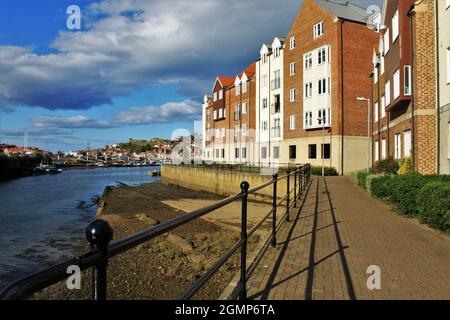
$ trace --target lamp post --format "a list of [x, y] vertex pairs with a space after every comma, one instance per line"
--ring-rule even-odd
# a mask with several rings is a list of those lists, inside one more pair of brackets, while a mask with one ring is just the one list
[[322, 177], [324, 177], [325, 176], [324, 171], [324, 163], [325, 159], [324, 157], [325, 139], [325, 117], [324, 116], [317, 118], [317, 120], [322, 123], [322, 147], [321, 151], [322, 163]]
[[370, 123], [371, 125], [370, 116], [370, 109], [371, 102], [370, 98], [360, 97], [358, 97], [357, 100], [360, 101], [367, 101], [368, 111], [368, 120], [367, 118], [368, 124], [367, 132], [368, 138], [368, 147], [367, 166], [367, 172], [371, 171], [370, 170], [371, 147], [370, 130]]

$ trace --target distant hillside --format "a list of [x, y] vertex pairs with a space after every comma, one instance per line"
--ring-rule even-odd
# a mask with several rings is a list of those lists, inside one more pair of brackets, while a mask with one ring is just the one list
[[140, 140], [130, 139], [129, 142], [125, 143], [120, 143], [119, 146], [123, 149], [125, 149], [134, 152], [139, 153], [155, 149], [157, 145], [171, 144], [171, 141], [169, 140], [157, 138], [153, 138], [150, 140]]

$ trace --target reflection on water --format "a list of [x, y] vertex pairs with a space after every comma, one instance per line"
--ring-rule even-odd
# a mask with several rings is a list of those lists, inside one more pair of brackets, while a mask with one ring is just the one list
[[132, 167], [130, 168], [114, 168], [80, 169], [67, 170], [58, 175], [47, 175], [32, 177], [28, 177], [0, 183], [0, 288], [10, 281], [54, 263], [72, 254], [75, 246], [79, 245], [81, 240], [85, 239], [84, 233], [86, 225], [94, 219], [96, 206], [80, 206], [80, 202], [87, 204], [91, 203], [91, 197], [102, 194], [104, 187], [111, 186], [121, 183], [132, 185], [157, 181], [160, 177], [151, 177], [147, 173], [155, 168], [143, 167]]

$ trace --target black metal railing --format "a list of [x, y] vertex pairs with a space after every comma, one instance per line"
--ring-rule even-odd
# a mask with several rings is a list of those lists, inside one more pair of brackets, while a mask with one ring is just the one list
[[[283, 175], [274, 174], [270, 181], [251, 189], [249, 183], [245, 181], [240, 183], [241, 192], [208, 206], [199, 209], [115, 241], [111, 241], [113, 237], [113, 229], [107, 221], [98, 219], [89, 224], [86, 230], [86, 237], [91, 246], [91, 251], [14, 282], [0, 292], [0, 300], [25, 299], [37, 292], [69, 277], [67, 271], [69, 267], [75, 265], [82, 271], [93, 267], [92, 296], [93, 300], [107, 300], [107, 268], [109, 259], [124, 252], [164, 234], [178, 227], [236, 201], [241, 200], [241, 238], [199, 278], [179, 299], [185, 300], [193, 297], [214, 274], [240, 249], [240, 280], [234, 291], [230, 294], [229, 300], [238, 298], [242, 300], [247, 298], [247, 281], [255, 270], [269, 244], [276, 246], [276, 234], [284, 221], [289, 221], [289, 211], [297, 205], [297, 200], [301, 198], [311, 178], [311, 166], [307, 164], [298, 166], [294, 169], [290, 169]], [[249, 230], [247, 230], [247, 216], [248, 196], [270, 186], [273, 186], [272, 201], [272, 206], [265, 216]], [[270, 216], [272, 217], [272, 230], [256, 257], [247, 269], [247, 241]], [[280, 199], [278, 195], [279, 185], [284, 179], [286, 183], [286, 195]], [[283, 217], [277, 217], [278, 209], [284, 204], [286, 209]], [[294, 185], [291, 189], [291, 177], [294, 177]], [[293, 192], [295, 198], [290, 201]]]

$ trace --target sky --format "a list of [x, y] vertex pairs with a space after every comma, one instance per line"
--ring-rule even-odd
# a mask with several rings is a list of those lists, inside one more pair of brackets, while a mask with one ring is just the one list
[[[0, 143], [23, 145], [24, 132], [29, 131], [29, 145], [53, 151], [100, 147], [130, 139], [171, 138], [175, 129], [193, 130], [195, 121], [201, 121], [201, 106], [203, 94], [210, 92], [216, 76], [220, 74], [234, 76], [258, 58], [261, 45], [287, 33], [301, 5], [302, 0], [85, 0], [0, 0]], [[80, 29], [69, 29], [67, 24], [72, 12], [66, 12], [71, 4], [80, 7]], [[354, 3], [367, 7], [372, 4], [380, 5], [381, 0], [355, 0]]]

